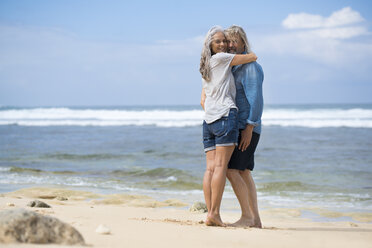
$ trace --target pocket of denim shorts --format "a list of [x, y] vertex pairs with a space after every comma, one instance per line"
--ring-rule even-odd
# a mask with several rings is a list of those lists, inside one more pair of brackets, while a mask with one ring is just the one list
[[231, 128], [228, 130], [231, 130], [235, 128], [237, 129], [238, 127], [238, 114], [236, 110], [234, 109], [230, 111], [228, 119], [229, 128]]
[[228, 126], [228, 118], [226, 117], [222, 117], [222, 118], [210, 124], [211, 125], [211, 129], [214, 135], [219, 136], [224, 135], [226, 133]]

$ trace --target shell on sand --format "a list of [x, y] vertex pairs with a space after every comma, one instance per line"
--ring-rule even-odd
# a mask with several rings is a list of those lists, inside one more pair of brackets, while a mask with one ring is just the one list
[[106, 226], [102, 224], [100, 224], [96, 229], [96, 231], [97, 233], [106, 235], [111, 234], [111, 230]]

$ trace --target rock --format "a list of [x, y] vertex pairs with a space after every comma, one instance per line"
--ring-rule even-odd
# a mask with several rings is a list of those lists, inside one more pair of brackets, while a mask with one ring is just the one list
[[190, 211], [193, 212], [200, 212], [204, 213], [208, 212], [208, 210], [206, 204], [201, 202], [197, 202], [195, 203], [190, 207]]
[[34, 200], [32, 201], [26, 205], [32, 207], [47, 208], [52, 208], [49, 205], [41, 201], [38, 200]]
[[14, 207], [16, 205], [13, 203], [7, 203], [7, 206]]
[[68, 199], [68, 198], [60, 196], [59, 195], [56, 199], [60, 201], [67, 201]]
[[82, 245], [84, 244], [84, 240], [82, 236], [75, 228], [68, 224], [64, 223], [53, 217], [46, 216], [30, 211], [23, 209], [14, 209], [10, 210], [7, 210], [0, 212], [0, 242], [7, 243], [13, 243], [17, 242], [24, 243], [31, 243], [46, 244], [51, 243], [73, 245], [77, 244]]
[[107, 227], [101, 224], [101, 225], [98, 226], [96, 230], [96, 232], [100, 234], [104, 234], [106, 235], [111, 233], [111, 230]]

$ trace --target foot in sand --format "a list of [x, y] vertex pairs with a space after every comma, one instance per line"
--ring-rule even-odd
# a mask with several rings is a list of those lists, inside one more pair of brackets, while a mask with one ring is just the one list
[[262, 228], [262, 224], [260, 218], [257, 219], [256, 220], [255, 218], [254, 223], [251, 227], [260, 228]]
[[241, 217], [239, 220], [229, 226], [236, 227], [250, 227], [254, 225], [254, 223], [253, 219], [249, 218], [247, 218]]
[[249, 227], [262, 228], [262, 225], [260, 220], [254, 220], [250, 218], [241, 217], [238, 221], [230, 225], [230, 226], [237, 227]]
[[208, 215], [205, 223], [208, 226], [219, 226], [226, 227], [226, 226], [222, 221], [219, 215]]

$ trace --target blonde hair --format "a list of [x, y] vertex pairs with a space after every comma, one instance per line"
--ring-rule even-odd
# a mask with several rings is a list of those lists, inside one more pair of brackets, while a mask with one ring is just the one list
[[210, 81], [210, 69], [211, 71], [210, 64], [210, 59], [212, 55], [211, 48], [212, 38], [216, 33], [220, 32], [224, 33], [224, 31], [222, 27], [218, 26], [213, 26], [208, 32], [205, 38], [203, 48], [201, 54], [200, 64], [200, 68], [199, 70], [201, 74], [203, 79], [208, 82]]
[[242, 40], [245, 46], [244, 47], [244, 51], [247, 53], [251, 53], [252, 51], [245, 32], [242, 27], [236, 25], [232, 25], [232, 26], [225, 30], [225, 32], [226, 36], [235, 37], [240, 37]]

